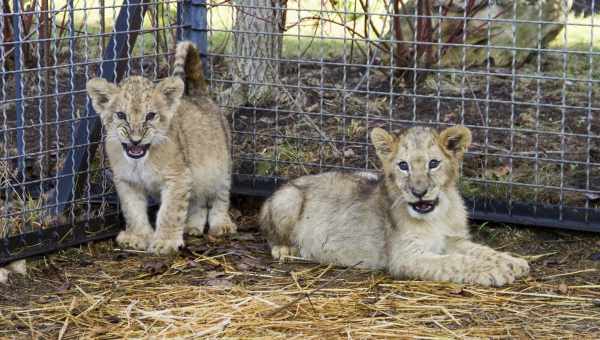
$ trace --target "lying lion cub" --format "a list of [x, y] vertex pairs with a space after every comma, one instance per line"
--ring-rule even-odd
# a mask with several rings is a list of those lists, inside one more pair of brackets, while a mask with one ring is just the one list
[[[106, 131], [106, 150], [127, 225], [117, 238], [118, 243], [137, 249], [148, 250], [155, 253], [165, 253], [176, 251], [183, 243], [184, 225], [187, 233], [201, 234], [208, 222], [210, 234], [217, 235], [235, 232], [236, 227], [228, 215], [231, 166], [230, 147], [230, 134], [226, 119], [219, 109], [211, 100], [206, 92], [198, 51], [191, 42], [180, 42], [176, 49], [174, 75], [155, 84], [150, 80], [136, 75], [123, 80], [118, 86], [100, 78], [90, 79], [86, 86], [95, 110], [99, 113]], [[152, 229], [147, 213], [147, 195], [160, 196], [161, 204], [158, 214], [156, 232]]]
[[449, 281], [460, 283], [476, 283], [488, 286], [499, 286], [510, 283], [529, 272], [529, 267], [526, 261], [470, 241], [466, 212], [463, 201], [457, 189], [460, 162], [471, 140], [471, 132], [463, 126], [455, 126], [438, 133], [428, 128], [415, 127], [396, 137], [379, 128], [373, 130], [370, 136], [383, 166], [383, 176], [362, 172], [348, 173], [332, 172], [298, 178], [279, 189], [265, 202], [260, 215], [261, 227], [272, 249], [272, 257], [279, 259], [296, 255], [322, 263], [349, 266], [360, 263], [360, 267], [376, 269], [385, 268], [395, 277], [405, 277], [424, 280]]

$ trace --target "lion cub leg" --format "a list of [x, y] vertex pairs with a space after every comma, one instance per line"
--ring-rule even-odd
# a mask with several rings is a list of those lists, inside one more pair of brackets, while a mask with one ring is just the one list
[[388, 265], [390, 272], [396, 277], [408, 277], [422, 280], [439, 281], [448, 281], [458, 283], [472, 283], [487, 286], [500, 286], [514, 282], [515, 276], [512, 271], [507, 271], [496, 264], [485, 259], [458, 253], [451, 249], [445, 254], [440, 254], [429, 251], [428, 241], [415, 239], [411, 240], [394, 240], [393, 236], [389, 241], [394, 246], [391, 250]]
[[221, 236], [235, 233], [238, 230], [235, 224], [231, 219], [229, 213], [229, 190], [223, 190], [218, 192], [215, 198], [210, 203], [208, 213], [208, 222], [209, 226], [208, 233], [214, 236]]
[[295, 225], [298, 223], [303, 205], [303, 196], [301, 191], [292, 185], [286, 185], [278, 191], [264, 203], [260, 213], [260, 227], [266, 237], [271, 249], [272, 258], [279, 260], [284, 260], [290, 256], [298, 256], [299, 250], [294, 244], [292, 240], [292, 236]]
[[466, 239], [453, 239], [448, 242], [448, 251], [452, 251], [493, 263], [497, 268], [516, 278], [522, 277], [528, 274], [530, 269], [526, 260], [515, 257], [507, 253], [497, 251], [487, 246], [478, 244]]
[[205, 227], [208, 221], [208, 209], [207, 204], [205, 199], [197, 198], [193, 198], [190, 202], [188, 219], [186, 225], [185, 229], [185, 233], [190, 235], [201, 236], [204, 232]]
[[167, 182], [161, 193], [161, 205], [157, 217], [157, 227], [151, 244], [148, 251], [158, 254], [164, 254], [174, 252], [184, 245], [183, 234], [187, 216], [190, 197], [190, 183], [189, 176], [183, 175], [178, 176], [171, 176]]
[[147, 215], [147, 202], [146, 195], [142, 188], [136, 186], [124, 181], [115, 180], [115, 184], [120, 201], [122, 211], [126, 221], [126, 229], [118, 234], [116, 241], [122, 246], [138, 250], [146, 250], [149, 244], [153, 231]]

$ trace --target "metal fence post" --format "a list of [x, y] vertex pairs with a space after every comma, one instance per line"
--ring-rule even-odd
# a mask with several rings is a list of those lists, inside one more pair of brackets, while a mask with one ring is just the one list
[[12, 21], [13, 31], [15, 71], [15, 79], [16, 111], [16, 115], [17, 131], [16, 129], [17, 139], [18, 167], [19, 175], [22, 181], [26, 181], [25, 176], [25, 159], [26, 155], [25, 144], [24, 127], [25, 123], [23, 99], [24, 95], [22, 77], [23, 66], [22, 47], [21, 14], [20, 1], [14, 0], [13, 3], [13, 10]]
[[203, 65], [204, 73], [206, 76], [208, 73], [208, 65], [207, 61], [208, 51], [208, 43], [207, 34], [208, 30], [207, 23], [207, 5], [206, 0], [189, 0], [184, 2], [181, 9], [183, 12], [181, 16], [184, 26], [182, 34], [182, 39], [192, 41], [197, 46], [199, 50]]

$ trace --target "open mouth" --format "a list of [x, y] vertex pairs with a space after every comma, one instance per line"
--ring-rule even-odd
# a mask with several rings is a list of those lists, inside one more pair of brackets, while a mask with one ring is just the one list
[[438, 199], [434, 199], [436, 200], [432, 200], [426, 201], [424, 200], [413, 203], [410, 204], [413, 210], [418, 213], [421, 214], [425, 214], [430, 212], [434, 210], [438, 203]]
[[122, 143], [122, 146], [129, 157], [136, 159], [143, 157], [146, 153], [150, 145], [151, 144], [138, 144], [136, 145], [132, 144]]

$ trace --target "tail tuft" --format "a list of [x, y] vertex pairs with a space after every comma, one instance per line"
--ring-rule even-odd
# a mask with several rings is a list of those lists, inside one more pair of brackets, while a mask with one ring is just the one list
[[181, 77], [185, 84], [185, 94], [189, 96], [194, 96], [203, 95], [208, 93], [207, 87], [204, 76], [202, 63], [199, 52], [195, 45], [189, 41], [182, 41], [177, 44], [176, 48], [174, 66], [173, 76]]

